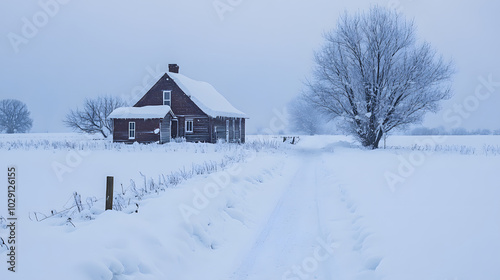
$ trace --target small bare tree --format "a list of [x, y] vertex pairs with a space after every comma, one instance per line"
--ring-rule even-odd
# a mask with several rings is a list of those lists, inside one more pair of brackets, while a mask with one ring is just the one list
[[26, 104], [18, 100], [12, 99], [7, 99], [0, 101], [0, 131], [4, 131], [9, 134], [16, 133], [23, 133], [27, 132], [31, 129], [33, 121], [30, 116], [30, 112], [27, 108]]
[[315, 56], [316, 65], [313, 80], [308, 83], [307, 97], [318, 109], [333, 118], [341, 118], [345, 132], [355, 136], [365, 147], [377, 148], [382, 137], [392, 129], [421, 121], [426, 112], [437, 111], [439, 101], [450, 97], [451, 76], [453, 72], [450, 62], [444, 62], [426, 42], [417, 43], [414, 22], [405, 20], [399, 13], [380, 7], [372, 7], [368, 13], [346, 14], [340, 18], [336, 29], [324, 35], [327, 43]]
[[125, 106], [125, 103], [120, 98], [109, 96], [101, 96], [94, 99], [86, 99], [82, 110], [79, 109], [71, 110], [64, 121], [65, 125], [75, 130], [87, 133], [101, 133], [104, 137], [108, 137], [112, 133], [113, 129], [112, 121], [107, 118], [114, 109]]

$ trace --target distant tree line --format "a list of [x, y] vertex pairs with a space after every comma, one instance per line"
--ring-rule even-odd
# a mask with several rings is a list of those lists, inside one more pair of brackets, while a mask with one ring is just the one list
[[468, 130], [462, 127], [455, 128], [448, 130], [443, 127], [436, 127], [432, 128], [424, 127], [418, 127], [414, 128], [407, 133], [410, 135], [500, 135], [500, 129], [495, 130], [485, 129], [478, 129]]

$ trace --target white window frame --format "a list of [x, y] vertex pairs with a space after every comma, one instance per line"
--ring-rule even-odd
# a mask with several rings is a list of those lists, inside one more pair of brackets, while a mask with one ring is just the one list
[[[186, 119], [185, 122], [185, 132], [188, 133], [193, 133], [194, 131], [194, 119]], [[191, 124], [190, 130], [188, 124], [188, 123], [192, 123]]]
[[[163, 93], [163, 105], [171, 106], [171, 90], [164, 90]], [[166, 94], [168, 94], [168, 98], [166, 98]], [[167, 103], [169, 104], [166, 104]]]
[[128, 129], [128, 133], [129, 139], [135, 139], [136, 137], [136, 123], [134, 122], [129, 122]]

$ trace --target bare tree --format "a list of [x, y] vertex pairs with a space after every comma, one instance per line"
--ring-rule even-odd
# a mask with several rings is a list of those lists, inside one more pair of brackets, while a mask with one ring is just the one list
[[290, 122], [290, 127], [293, 132], [300, 132], [305, 133], [309, 135], [313, 135], [317, 134], [322, 133], [323, 127], [321, 124], [324, 122], [320, 114], [309, 101], [302, 96], [298, 96], [291, 101], [288, 105], [289, 118]]
[[94, 99], [86, 99], [82, 110], [79, 109], [71, 110], [64, 121], [65, 125], [75, 130], [87, 133], [101, 133], [104, 137], [108, 137], [113, 131], [112, 121], [107, 118], [114, 109], [125, 106], [125, 103], [120, 98], [109, 96], [101, 96]]
[[30, 116], [30, 112], [27, 108], [26, 104], [18, 100], [12, 99], [7, 99], [0, 101], [0, 131], [4, 131], [9, 134], [16, 133], [23, 133], [27, 132], [31, 129], [33, 121]]
[[383, 135], [395, 128], [404, 128], [409, 124], [419, 122], [427, 111], [437, 111], [439, 101], [450, 97], [451, 77], [453, 72], [450, 62], [445, 62], [442, 57], [438, 57], [435, 52], [427, 42], [417, 43], [413, 21], [408, 21], [399, 13], [379, 7], [372, 7], [368, 13], [359, 13], [352, 15], [346, 13], [341, 17], [335, 30], [325, 34], [326, 44], [315, 56], [316, 64], [313, 81], [308, 82], [308, 90], [306, 95], [317, 108], [333, 118], [341, 118], [345, 132], [355, 136], [364, 146], [376, 149]]

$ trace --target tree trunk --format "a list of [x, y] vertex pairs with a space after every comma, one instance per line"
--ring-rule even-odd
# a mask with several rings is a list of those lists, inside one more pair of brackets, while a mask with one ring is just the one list
[[372, 146], [372, 149], [378, 149], [379, 147], [379, 143], [383, 136], [384, 135], [382, 131], [380, 130], [377, 134]]
[[374, 132], [370, 133], [367, 135], [363, 135], [361, 136], [362, 140], [362, 145], [365, 147], [369, 147], [372, 149], [378, 149], [379, 147], [379, 143], [383, 136], [384, 135], [382, 131], [377, 132], [379, 133]]

